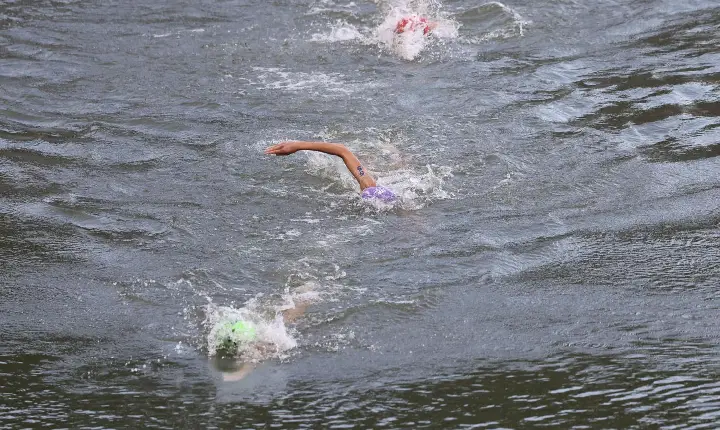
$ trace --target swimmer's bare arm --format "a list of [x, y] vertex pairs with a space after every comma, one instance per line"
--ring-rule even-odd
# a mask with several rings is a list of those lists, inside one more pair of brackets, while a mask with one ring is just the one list
[[288, 141], [271, 146], [266, 149], [264, 153], [281, 156], [289, 155], [301, 150], [310, 150], [317, 151], [341, 157], [350, 172], [358, 182], [361, 190], [370, 187], [376, 186], [376, 182], [366, 170], [359, 160], [348, 148], [341, 144], [336, 143], [322, 142]]
[[291, 323], [300, 317], [303, 316], [310, 302], [304, 301], [298, 301], [295, 307], [288, 309], [284, 310], [283, 313], [284, 323]]

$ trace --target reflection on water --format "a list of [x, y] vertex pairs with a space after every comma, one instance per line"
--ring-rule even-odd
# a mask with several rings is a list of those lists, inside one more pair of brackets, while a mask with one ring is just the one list
[[[720, 11], [716, 1], [470, 2], [464, 0], [344, 2], [333, 0], [282, 2], [100, 2], [25, 0], [0, 3], [0, 394], [0, 427], [125, 428], [287, 427], [492, 428], [715, 428], [720, 420], [716, 286], [720, 283], [720, 166], [718, 78]], [[287, 299], [311, 290], [319, 295], [287, 329], [292, 341], [283, 351], [250, 367], [209, 359], [208, 309], [243, 309], [260, 302], [258, 317], [271, 321]], [[402, 203], [386, 211], [361, 203], [356, 184], [339, 161], [308, 154], [269, 160], [261, 151], [269, 143], [289, 139], [324, 139], [347, 143], [382, 182], [402, 196]], [[434, 34], [397, 41], [394, 19], [405, 13], [431, 16], [441, 23]], [[242, 379], [227, 375], [245, 368]]]
[[[640, 345], [636, 353], [627, 353], [621, 356], [576, 354], [553, 356], [539, 362], [511, 361], [481, 364], [471, 370], [444, 372], [431, 378], [408, 382], [370, 379], [357, 385], [346, 379], [323, 381], [304, 380], [272, 365], [261, 368], [240, 383], [213, 383], [196, 375], [196, 369], [132, 363], [107, 363], [101, 368], [88, 366], [77, 369], [72, 380], [58, 379], [52, 370], [57, 359], [40, 355], [0, 356], [0, 368], [8, 377], [5, 387], [7, 394], [0, 415], [1, 421], [31, 424], [41, 415], [45, 424], [64, 425], [70, 423], [106, 427], [148, 425], [148, 410], [154, 417], [152, 426], [166, 427], [225, 426], [248, 427], [274, 425], [293, 426], [312, 425], [409, 428], [414, 427], [550, 427], [597, 426], [612, 428], [637, 428], [662, 424], [703, 428], [716, 424], [720, 411], [720, 383], [698, 361], [718, 365], [717, 348], [703, 343], [668, 340], [661, 345]], [[166, 374], [186, 375], [172, 381]]]

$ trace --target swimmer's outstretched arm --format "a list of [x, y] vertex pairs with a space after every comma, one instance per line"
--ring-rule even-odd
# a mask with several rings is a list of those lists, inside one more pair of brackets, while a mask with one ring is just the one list
[[264, 153], [281, 156], [289, 155], [301, 150], [311, 150], [325, 153], [341, 157], [350, 172], [359, 183], [361, 191], [366, 188], [376, 186], [376, 182], [366, 171], [364, 167], [359, 160], [348, 148], [341, 144], [325, 142], [287, 141], [268, 147]]

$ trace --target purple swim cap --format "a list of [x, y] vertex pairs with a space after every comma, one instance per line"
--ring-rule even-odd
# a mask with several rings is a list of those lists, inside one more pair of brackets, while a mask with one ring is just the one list
[[397, 196], [391, 191], [383, 186], [377, 185], [378, 186], [365, 188], [362, 192], [361, 197], [367, 200], [373, 199], [377, 199], [382, 201], [386, 203], [391, 203], [397, 201]]

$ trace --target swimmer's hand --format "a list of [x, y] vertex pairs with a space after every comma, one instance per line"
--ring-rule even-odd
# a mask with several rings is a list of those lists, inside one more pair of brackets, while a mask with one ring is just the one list
[[301, 142], [286, 141], [269, 147], [265, 149], [265, 154], [283, 156], [292, 154], [301, 149], [299, 143]]

